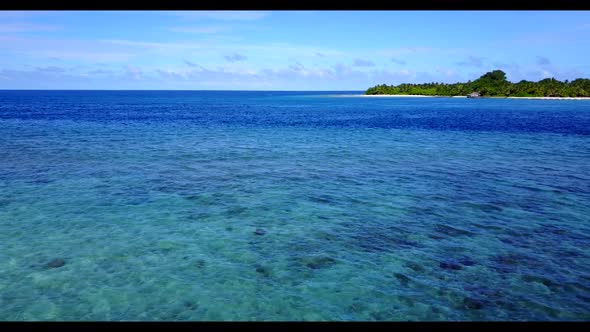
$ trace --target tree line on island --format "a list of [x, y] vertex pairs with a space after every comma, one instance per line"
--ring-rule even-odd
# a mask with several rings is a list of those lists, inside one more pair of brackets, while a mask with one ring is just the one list
[[507, 81], [505, 72], [499, 70], [494, 70], [483, 75], [478, 79], [464, 83], [445, 84], [445, 83], [404, 84], [396, 85], [377, 85], [366, 90], [365, 95], [416, 95], [439, 96], [465, 96], [473, 93], [477, 93], [481, 96], [498, 97], [590, 97], [590, 79], [585, 79], [579, 78], [572, 81], [567, 80], [562, 82], [553, 78], [548, 78], [535, 82], [523, 80], [517, 83]]

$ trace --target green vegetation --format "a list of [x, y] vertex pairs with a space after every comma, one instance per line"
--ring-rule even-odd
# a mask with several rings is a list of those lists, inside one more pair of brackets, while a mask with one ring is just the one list
[[562, 82], [553, 78], [549, 78], [534, 82], [523, 80], [517, 83], [513, 83], [506, 80], [506, 74], [500, 70], [495, 70], [485, 74], [476, 80], [465, 83], [446, 84], [442, 83], [408, 84], [402, 84], [395, 86], [389, 86], [384, 84], [375, 86], [368, 89], [365, 93], [367, 95], [419, 95], [442, 96], [465, 96], [473, 92], [478, 92], [480, 96], [501, 97], [590, 97], [590, 79], [577, 79], [570, 82], [566, 81]]

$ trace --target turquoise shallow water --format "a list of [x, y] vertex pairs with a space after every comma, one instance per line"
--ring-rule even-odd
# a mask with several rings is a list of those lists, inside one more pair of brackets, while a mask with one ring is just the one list
[[337, 93], [217, 92], [0, 91], [0, 320], [386, 320], [589, 320], [590, 310], [590, 101], [501, 100], [438, 98], [340, 98]]

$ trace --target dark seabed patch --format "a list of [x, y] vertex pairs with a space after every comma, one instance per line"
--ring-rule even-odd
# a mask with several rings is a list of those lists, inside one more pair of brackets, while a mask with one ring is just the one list
[[336, 264], [337, 261], [333, 258], [325, 256], [317, 256], [313, 257], [308, 257], [301, 260], [302, 263], [307, 267], [311, 269], [317, 269], [326, 268]]
[[50, 268], [58, 268], [63, 266], [66, 264], [65, 260], [64, 260], [60, 258], [55, 258], [57, 259], [53, 259], [46, 264], [47, 267]]

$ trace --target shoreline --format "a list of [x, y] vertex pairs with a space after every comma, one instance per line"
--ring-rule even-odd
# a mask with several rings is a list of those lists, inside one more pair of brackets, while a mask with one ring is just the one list
[[[490, 97], [486, 97], [472, 98], [475, 99], [528, 99], [549, 100], [590, 100], [590, 97], [506, 97], [492, 96]], [[430, 97], [436, 97], [440, 98], [444, 97], [449, 98], [468, 98], [465, 96], [454, 96], [422, 95], [393, 95], [382, 94], [378, 95], [355, 95], [353, 96], [372, 97]]]
[[492, 98], [497, 98], [516, 99], [533, 99], [552, 100], [590, 100], [590, 97], [489, 97]]
[[456, 97], [467, 98], [464, 96], [446, 96], [426, 95], [390, 95], [386, 94], [374, 95], [363, 95], [365, 94], [359, 96], [368, 97], [405, 97], [420, 98], [425, 97], [423, 98], [442, 97]]
[[376, 95], [354, 94], [343, 94], [339, 95], [333, 95], [331, 96], [342, 97], [367, 97], [388, 98], [398, 98], [402, 97], [419, 98], [439, 98], [443, 97], [448, 98], [466, 98], [466, 96], [449, 96], [417, 95], [390, 95], [384, 94]]

